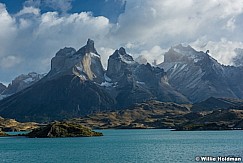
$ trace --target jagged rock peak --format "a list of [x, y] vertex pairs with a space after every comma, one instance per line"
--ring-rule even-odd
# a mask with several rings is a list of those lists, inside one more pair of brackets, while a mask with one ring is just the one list
[[90, 39], [89, 38], [86, 45], [94, 48], [94, 41]]
[[107, 73], [108, 77], [110, 77], [114, 79], [118, 79], [125, 74], [127, 74], [127, 70], [126, 69], [131, 66], [134, 66], [135, 62], [136, 63], [133, 59], [133, 57], [126, 53], [125, 49], [122, 47], [118, 49], [109, 57], [108, 64]]
[[127, 54], [125, 48], [121, 47], [120, 48], [119, 50], [118, 50], [121, 55], [126, 55]]
[[164, 62], [168, 63], [169, 62], [177, 62], [192, 63], [196, 63], [203, 60], [208, 58], [208, 54], [201, 51], [199, 52], [194, 49], [189, 45], [188, 46], [184, 46], [181, 44], [177, 44], [179, 45], [172, 46], [169, 51], [165, 53], [164, 58]]
[[99, 55], [96, 50], [94, 46], [94, 41], [90, 39], [88, 39], [87, 44], [83, 47], [78, 50], [77, 54], [80, 54], [93, 53], [97, 55]]
[[120, 47], [118, 51], [118, 49], [113, 53], [114, 54], [109, 57], [114, 58], [120, 60], [125, 63], [130, 63], [128, 64], [133, 63], [135, 62], [133, 58], [133, 57], [126, 53], [126, 52], [125, 48], [121, 47], [121, 49]]
[[73, 55], [76, 51], [74, 48], [70, 47], [66, 47], [64, 48], [59, 50], [56, 54], [56, 56], [68, 56]]

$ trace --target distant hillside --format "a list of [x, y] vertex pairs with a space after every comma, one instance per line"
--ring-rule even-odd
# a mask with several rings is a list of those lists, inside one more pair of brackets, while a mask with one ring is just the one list
[[224, 110], [220, 109], [212, 111], [192, 112], [190, 111], [191, 105], [180, 105], [173, 103], [167, 103], [156, 101], [148, 101], [150, 102], [136, 104], [128, 109], [118, 111], [114, 111], [102, 112], [89, 115], [81, 118], [76, 118], [67, 121], [83, 124], [82, 125], [95, 129], [104, 129], [115, 128], [124, 129], [157, 128], [167, 128], [165, 129], [173, 128], [179, 130], [225, 130], [229, 129], [242, 128], [243, 110], [238, 110], [232, 109]]
[[208, 111], [220, 109], [234, 109], [243, 110], [243, 100], [238, 99], [222, 98], [216, 98], [212, 97], [204, 101], [197, 103], [193, 104], [192, 109], [192, 111]]
[[177, 129], [180, 130], [224, 130], [239, 129], [243, 129], [242, 123], [243, 119], [243, 111], [241, 110], [233, 110], [229, 109], [231, 110], [216, 110], [212, 112], [208, 112], [207, 114], [202, 114], [203, 116], [193, 119], [180, 125]]
[[189, 111], [190, 106], [184, 105], [180, 105], [173, 103], [168, 103], [156, 101], [148, 101], [150, 102], [136, 104], [128, 109], [118, 111], [114, 111], [102, 112], [89, 115], [82, 118], [77, 118], [70, 120], [71, 122], [80, 123], [85, 126], [98, 129], [117, 128], [174, 128], [179, 125], [189, 120], [183, 116], [190, 112]]
[[14, 119], [8, 119], [0, 117], [0, 131], [10, 132], [13, 131], [26, 131], [34, 129], [38, 127], [38, 124], [33, 122], [31, 122], [21, 123], [17, 121]]

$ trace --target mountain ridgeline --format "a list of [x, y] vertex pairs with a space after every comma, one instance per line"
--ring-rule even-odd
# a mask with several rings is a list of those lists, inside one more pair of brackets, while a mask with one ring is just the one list
[[218, 97], [241, 99], [243, 98], [243, 67], [225, 66], [219, 63], [207, 53], [195, 51], [191, 46], [183, 47], [182, 45], [178, 45], [171, 48], [164, 56], [164, 62], [158, 66], [164, 69], [167, 73], [168, 79], [171, 86], [184, 95], [193, 103], [203, 101], [211, 97]]
[[[115, 110], [123, 110], [137, 103], [155, 100], [163, 102], [174, 102], [180, 104], [196, 103], [191, 111], [203, 110], [207, 110], [211, 107], [218, 108], [218, 106], [225, 105], [231, 102], [230, 107], [238, 107], [238, 103], [232, 103], [232, 100], [223, 100], [217, 98], [243, 98], [243, 67], [224, 66], [220, 64], [207, 53], [195, 51], [192, 47], [179, 45], [173, 47], [164, 55], [164, 62], [156, 67], [154, 67], [149, 64], [141, 64], [135, 61], [131, 55], [127, 54], [126, 50], [122, 47], [118, 49], [109, 57], [107, 70], [104, 69], [101, 63], [100, 54], [95, 50], [94, 41], [89, 39], [86, 45], [78, 50], [70, 47], [66, 47], [58, 51], [51, 61], [51, 69], [48, 74], [43, 77], [33, 73], [18, 78], [20, 82], [13, 82], [8, 88], [1, 86], [2, 93], [13, 89], [16, 93], [0, 101], [0, 115], [7, 118], [14, 118], [20, 121], [29, 121], [46, 122], [54, 120], [59, 120], [88, 115], [94, 113]], [[199, 103], [209, 98], [209, 102]], [[26, 82], [30, 84], [25, 85]]]
[[102, 66], [100, 56], [94, 46], [94, 41], [89, 39], [85, 46], [76, 51], [74, 48], [65, 48], [58, 51], [51, 62], [51, 69], [49, 73], [37, 82], [23, 90], [15, 94], [0, 101], [0, 115], [4, 117], [14, 118], [20, 121], [37, 121], [41, 122], [82, 116], [95, 112], [118, 109], [122, 109], [136, 103], [151, 100], [156, 100], [168, 102], [189, 103], [187, 98], [177, 91], [168, 83], [166, 74], [162, 68], [157, 67], [153, 67], [149, 64], [139, 64], [126, 52], [124, 48], [115, 51], [109, 58], [107, 72]]

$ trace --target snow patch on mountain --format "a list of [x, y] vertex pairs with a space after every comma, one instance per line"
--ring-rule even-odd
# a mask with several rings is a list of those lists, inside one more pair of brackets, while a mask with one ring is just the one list
[[100, 56], [96, 54], [91, 52], [90, 54], [92, 57], [96, 57], [100, 58]]
[[145, 85], [145, 82], [137, 81], [135, 82], [138, 84]]
[[102, 82], [100, 85], [104, 87], [109, 87], [113, 86], [113, 83], [112, 83], [105, 81], [106, 82]]
[[128, 64], [132, 64], [136, 62], [132, 60], [129, 60], [126, 56], [120, 55], [121, 61]]
[[23, 82], [30, 83], [34, 81], [34, 79], [32, 78], [28, 78], [22, 81], [25, 81]]

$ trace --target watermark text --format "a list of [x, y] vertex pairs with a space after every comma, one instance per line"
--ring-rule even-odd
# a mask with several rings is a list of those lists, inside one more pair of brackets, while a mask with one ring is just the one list
[[198, 162], [242, 162], [242, 157], [228, 156], [216, 156], [218, 157], [210, 156], [199, 156], [195, 157], [195, 160]]

